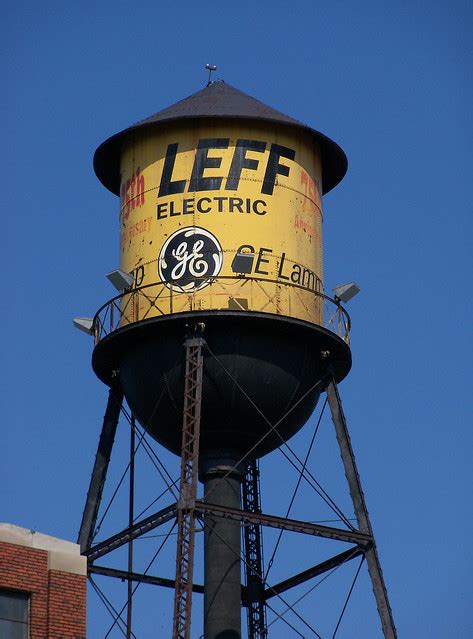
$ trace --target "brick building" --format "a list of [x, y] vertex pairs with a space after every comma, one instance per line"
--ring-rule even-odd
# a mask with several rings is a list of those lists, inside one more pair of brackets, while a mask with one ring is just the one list
[[84, 639], [86, 634], [86, 558], [81, 556], [78, 545], [46, 535], [8, 524], [0, 524], [0, 638], [5, 639]]

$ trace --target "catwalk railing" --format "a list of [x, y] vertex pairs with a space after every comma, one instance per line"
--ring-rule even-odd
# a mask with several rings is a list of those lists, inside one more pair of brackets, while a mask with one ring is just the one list
[[126, 290], [105, 303], [94, 316], [93, 331], [96, 343], [119, 328], [152, 318], [186, 312], [237, 311], [249, 313], [266, 313], [276, 315], [293, 317], [320, 325], [336, 334], [349, 345], [351, 321], [348, 314], [337, 299], [333, 299], [318, 291], [313, 291], [293, 283], [254, 277], [228, 276], [220, 276], [205, 281], [205, 287], [189, 292], [182, 289], [177, 282], [170, 283], [157, 282]]

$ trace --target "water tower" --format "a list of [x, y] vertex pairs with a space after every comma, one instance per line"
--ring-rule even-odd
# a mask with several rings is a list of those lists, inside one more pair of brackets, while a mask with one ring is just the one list
[[[196, 512], [205, 518], [204, 635], [206, 639], [235, 639], [241, 636], [242, 591], [250, 613], [249, 636], [264, 637], [263, 611], [265, 596], [259, 557], [259, 529], [263, 524], [354, 543], [353, 555], [365, 554], [386, 638], [396, 635], [370, 524], [336, 386], [350, 371], [349, 318], [339, 301], [349, 297], [355, 286], [340, 290], [334, 300], [325, 295], [322, 258], [322, 196], [336, 186], [346, 173], [347, 161], [342, 149], [326, 136], [222, 82], [211, 82], [206, 88], [109, 138], [96, 151], [93, 168], [103, 185], [120, 198], [120, 266], [108, 276], [120, 293], [99, 310], [92, 321], [77, 321], [95, 337], [92, 365], [97, 376], [110, 387], [109, 400], [78, 541], [91, 564], [106, 552], [175, 517], [178, 523], [173, 637], [190, 637], [190, 613]], [[327, 393], [358, 523], [358, 530], [342, 530], [263, 515], [258, 504], [257, 460], [288, 441], [307, 422], [322, 392]], [[136, 419], [155, 440], [182, 458], [179, 500], [171, 506], [94, 547], [92, 537], [123, 396]], [[248, 582], [241, 590], [240, 527], [244, 522]], [[198, 478], [204, 485], [204, 500], [197, 500]], [[347, 560], [342, 555], [333, 558], [332, 564]], [[326, 308], [331, 322], [326, 326]]]

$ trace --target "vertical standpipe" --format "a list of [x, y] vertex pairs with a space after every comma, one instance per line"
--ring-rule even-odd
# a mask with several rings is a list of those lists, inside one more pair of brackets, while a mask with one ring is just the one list
[[[205, 514], [204, 534], [204, 639], [240, 639], [241, 635], [241, 535], [239, 522]], [[201, 460], [200, 475], [204, 485], [204, 500], [209, 503], [238, 509], [241, 508], [241, 485], [243, 478], [242, 469], [237, 466], [238, 457], [230, 451], [221, 451], [206, 452]]]

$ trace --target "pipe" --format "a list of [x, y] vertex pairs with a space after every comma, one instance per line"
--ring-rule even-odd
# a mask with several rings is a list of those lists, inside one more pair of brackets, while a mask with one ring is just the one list
[[[204, 526], [204, 639], [241, 639], [241, 535], [239, 522], [212, 515], [205, 515]], [[204, 502], [241, 509], [241, 485], [243, 478], [242, 470], [237, 467], [238, 456], [229, 450], [204, 452], [201, 458], [200, 475], [204, 485]]]

